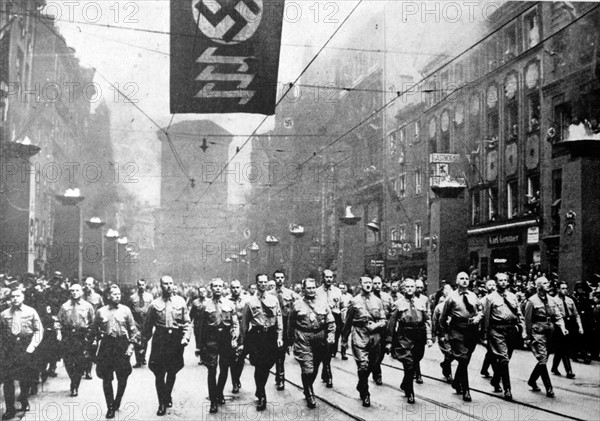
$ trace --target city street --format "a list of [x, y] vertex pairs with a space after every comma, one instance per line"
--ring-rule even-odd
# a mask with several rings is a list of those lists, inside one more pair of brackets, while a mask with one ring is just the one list
[[[479, 372], [485, 352], [483, 346], [477, 348], [470, 366], [473, 402], [467, 403], [442, 381], [439, 366], [440, 354], [436, 344], [426, 354], [422, 367], [424, 383], [416, 386], [416, 405], [407, 405], [399, 386], [403, 374], [398, 363], [386, 356], [383, 369], [383, 386], [377, 386], [371, 381], [371, 408], [363, 408], [354, 388], [356, 384], [356, 367], [352, 357], [345, 361], [336, 358], [332, 360], [334, 389], [328, 389], [316, 379], [317, 409], [306, 409], [301, 390], [299, 368], [292, 356], [286, 360], [287, 382], [285, 391], [275, 391], [274, 376], [270, 376], [267, 389], [268, 409], [262, 413], [255, 411], [254, 396], [253, 367], [248, 365], [243, 369], [241, 394], [232, 396], [230, 380], [225, 389], [226, 404], [214, 415], [208, 413], [209, 406], [205, 367], [197, 365], [192, 346], [186, 349], [186, 365], [177, 378], [173, 394], [173, 406], [164, 418], [156, 416], [157, 403], [153, 375], [147, 367], [135, 369], [130, 379], [121, 409], [116, 414], [115, 420], [185, 419], [190, 420], [294, 420], [298, 421], [389, 420], [582, 420], [597, 419], [600, 409], [600, 374], [599, 363], [595, 361], [590, 365], [573, 363], [577, 379], [570, 380], [563, 376], [552, 376], [556, 398], [546, 398], [544, 393], [532, 393], [526, 384], [534, 359], [528, 351], [516, 351], [511, 363], [514, 403], [503, 401], [500, 394], [494, 394], [487, 380], [480, 376]], [[82, 380], [78, 398], [69, 398], [69, 384], [64, 370], [61, 366], [58, 378], [49, 380], [31, 402], [31, 411], [24, 414], [21, 419], [34, 421], [67, 420], [103, 420], [106, 410], [101, 383], [94, 374], [94, 380]]]

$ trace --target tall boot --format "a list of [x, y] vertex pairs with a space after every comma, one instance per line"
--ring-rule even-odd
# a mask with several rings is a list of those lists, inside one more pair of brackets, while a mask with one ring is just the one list
[[309, 408], [315, 408], [316, 404], [314, 397], [312, 393], [310, 381], [311, 375], [309, 374], [302, 373], [301, 376], [304, 394], [308, 409]]
[[500, 370], [500, 374], [502, 382], [502, 385], [504, 389], [504, 399], [511, 401], [512, 399], [511, 385], [510, 378], [509, 367], [508, 363], [498, 364], [498, 369]]
[[546, 396], [549, 397], [554, 397], [554, 394], [552, 385], [548, 371], [546, 365], [539, 365], [540, 376], [541, 376], [543, 382], [546, 389]]
[[532, 388], [532, 391], [537, 392], [541, 390], [538, 386], [536, 382], [540, 375], [540, 364], [536, 364], [536, 365], [533, 370], [528, 381], [528, 385]]
[[370, 397], [368, 385], [369, 372], [365, 370], [363, 372], [362, 370], [358, 372], [358, 381], [357, 390], [359, 391], [361, 400], [364, 407], [370, 407]]
[[569, 379], [575, 378], [575, 374], [573, 373], [570, 359], [567, 353], [563, 357], [563, 361], [567, 374], [567, 378], [571, 378]]
[[326, 368], [327, 370], [327, 377], [326, 386], [327, 388], [331, 388], [333, 387], [332, 382], [332, 374], [331, 365], [329, 364], [328, 363]]

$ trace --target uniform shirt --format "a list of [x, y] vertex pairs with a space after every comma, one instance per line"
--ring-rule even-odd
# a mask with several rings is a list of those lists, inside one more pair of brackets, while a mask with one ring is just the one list
[[194, 326], [197, 326], [199, 319], [198, 320], [199, 312], [199, 311], [203, 304], [206, 299], [207, 298], [196, 298], [192, 303], [189, 313], [189, 315], [191, 322], [193, 322]]
[[227, 298], [234, 304], [236, 311], [236, 313], [238, 317], [238, 321], [241, 322], [245, 305], [248, 300], [248, 296], [246, 295], [241, 295], [241, 294], [236, 298], [234, 298], [232, 294]]
[[343, 322], [346, 318], [347, 312], [350, 302], [353, 297], [350, 293], [347, 292], [342, 294], [340, 305], [341, 317]]
[[91, 304], [94, 310], [95, 311], [96, 311], [104, 305], [103, 301], [102, 296], [94, 291], [91, 291], [87, 296], [84, 292], [84, 294], [82, 298], [86, 301]]
[[391, 295], [389, 293], [382, 291], [377, 292], [373, 291], [373, 292], [376, 296], [382, 300], [382, 303], [385, 311], [385, 315], [386, 319], [389, 319], [395, 308], [395, 304], [393, 300]]
[[79, 330], [88, 329], [93, 321], [94, 317], [94, 311], [93, 306], [82, 298], [78, 301], [70, 299], [62, 305], [58, 313], [58, 320], [61, 330], [69, 330], [73, 332]]
[[431, 341], [431, 322], [427, 307], [424, 303], [424, 301], [415, 296], [410, 298], [403, 296], [401, 296], [394, 304], [394, 310], [389, 320], [387, 332], [387, 338], [388, 342], [392, 342], [392, 340], [398, 330], [405, 326], [417, 324], [421, 324], [426, 331], [427, 339]]
[[428, 296], [424, 294], [416, 295], [415, 293], [414, 297], [418, 300], [422, 302], [425, 306], [426, 310], [428, 314], [431, 314], [431, 302]]
[[204, 300], [198, 311], [198, 322], [200, 342], [201, 346], [205, 346], [210, 332], [222, 331], [225, 330], [229, 331], [232, 340], [237, 340], [239, 336], [239, 323], [235, 305], [228, 299], [224, 297], [217, 299], [213, 298]]
[[483, 320], [484, 326], [484, 332], [487, 332], [490, 325], [499, 324], [512, 324], [520, 326], [522, 332], [526, 331], [525, 330], [524, 318], [516, 295], [507, 290], [502, 293], [495, 291], [488, 294], [483, 301], [484, 311], [484, 316]]
[[[366, 346], [366, 342], [371, 334], [379, 333], [386, 325], [385, 310], [382, 301], [378, 297], [373, 294], [367, 294], [361, 293], [351, 299], [342, 333], [343, 342], [346, 342], [351, 331], [357, 332], [357, 339], [353, 335], [353, 340], [358, 339], [360, 343], [359, 346]], [[370, 321], [376, 323], [375, 329], [369, 332], [366, 327]]]
[[335, 320], [328, 304], [321, 298], [316, 297], [312, 299], [301, 298], [295, 301], [290, 312], [287, 329], [289, 338], [294, 338], [294, 333], [297, 328], [300, 331], [317, 331], [325, 328], [328, 342], [333, 343], [335, 339]]
[[153, 300], [153, 296], [149, 292], [145, 291], [140, 295], [139, 292], [137, 292], [131, 295], [129, 304], [134, 318], [138, 324], [142, 324], [146, 316], [151, 303]]
[[139, 335], [131, 310], [126, 306], [119, 304], [116, 306], [110, 304], [100, 308], [96, 311], [91, 331], [91, 343], [95, 338], [110, 337], [117, 338], [126, 337], [130, 343], [137, 343]]
[[173, 295], [165, 299], [162, 295], [155, 299], [150, 304], [144, 324], [142, 337], [146, 340], [152, 336], [152, 331], [153, 327], [171, 329], [181, 329], [183, 333], [183, 337], [188, 341], [191, 333], [190, 319], [184, 299], [177, 295]]
[[279, 340], [283, 340], [283, 321], [278, 299], [271, 293], [265, 292], [261, 298], [258, 294], [248, 297], [244, 310], [242, 319], [241, 338], [242, 343], [246, 333], [253, 327], [266, 329], [271, 328], [276, 328]]
[[544, 324], [548, 322], [555, 322], [564, 331], [565, 325], [561, 313], [554, 299], [548, 295], [543, 299], [536, 293], [529, 298], [526, 303], [524, 315], [527, 335], [531, 336], [533, 325]]
[[272, 293], [278, 298], [282, 313], [283, 318], [287, 318], [291, 310], [294, 303], [299, 297], [294, 291], [283, 286], [280, 290], [275, 289]]
[[[445, 302], [440, 317], [440, 324], [443, 329], [449, 329], [448, 319], [462, 321], [465, 319], [473, 318], [473, 324], [476, 324], [480, 322], [483, 316], [482, 307], [478, 298], [477, 295], [470, 291], [460, 292], [456, 290], [450, 293]], [[474, 310], [470, 311], [466, 306], [464, 302], [464, 295]]]
[[[564, 298], [559, 295], [555, 296], [557, 297], [553, 297], [562, 316], [565, 322], [572, 320], [577, 322], [577, 325], [580, 330], [583, 330], [581, 319], [574, 300], [567, 296], [564, 297]], [[572, 333], [577, 333], [575, 332], [569, 332]]]
[[340, 307], [342, 296], [341, 290], [337, 287], [332, 285], [327, 290], [324, 285], [322, 285], [316, 289], [316, 295], [326, 300], [331, 309], [333, 314], [341, 314], [341, 309]]
[[444, 304], [444, 302], [440, 302], [442, 303], [437, 304], [432, 314], [432, 318], [431, 322], [432, 326], [432, 336], [435, 337], [441, 337], [444, 333], [443, 329], [441, 328], [440, 319]]
[[[11, 337], [18, 342], [27, 343], [27, 347], [32, 353], [40, 343], [43, 337], [43, 329], [39, 315], [32, 307], [23, 304], [18, 308], [10, 307], [0, 313], [0, 317], [1, 329], [0, 333]], [[4, 346], [8, 345], [3, 342], [0, 345]]]

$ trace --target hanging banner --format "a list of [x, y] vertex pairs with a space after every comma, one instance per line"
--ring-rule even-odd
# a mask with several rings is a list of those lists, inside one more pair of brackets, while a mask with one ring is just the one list
[[230, 113], [239, 112], [271, 115], [275, 113], [275, 106], [284, 4], [283, 0], [171, 0], [170, 113]]

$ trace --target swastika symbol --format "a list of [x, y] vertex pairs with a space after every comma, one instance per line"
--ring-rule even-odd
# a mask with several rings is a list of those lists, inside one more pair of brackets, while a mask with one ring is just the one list
[[192, 0], [192, 10], [194, 18], [201, 32], [215, 42], [221, 44], [236, 44], [248, 40], [255, 32], [260, 24], [263, 13], [263, 0]]

